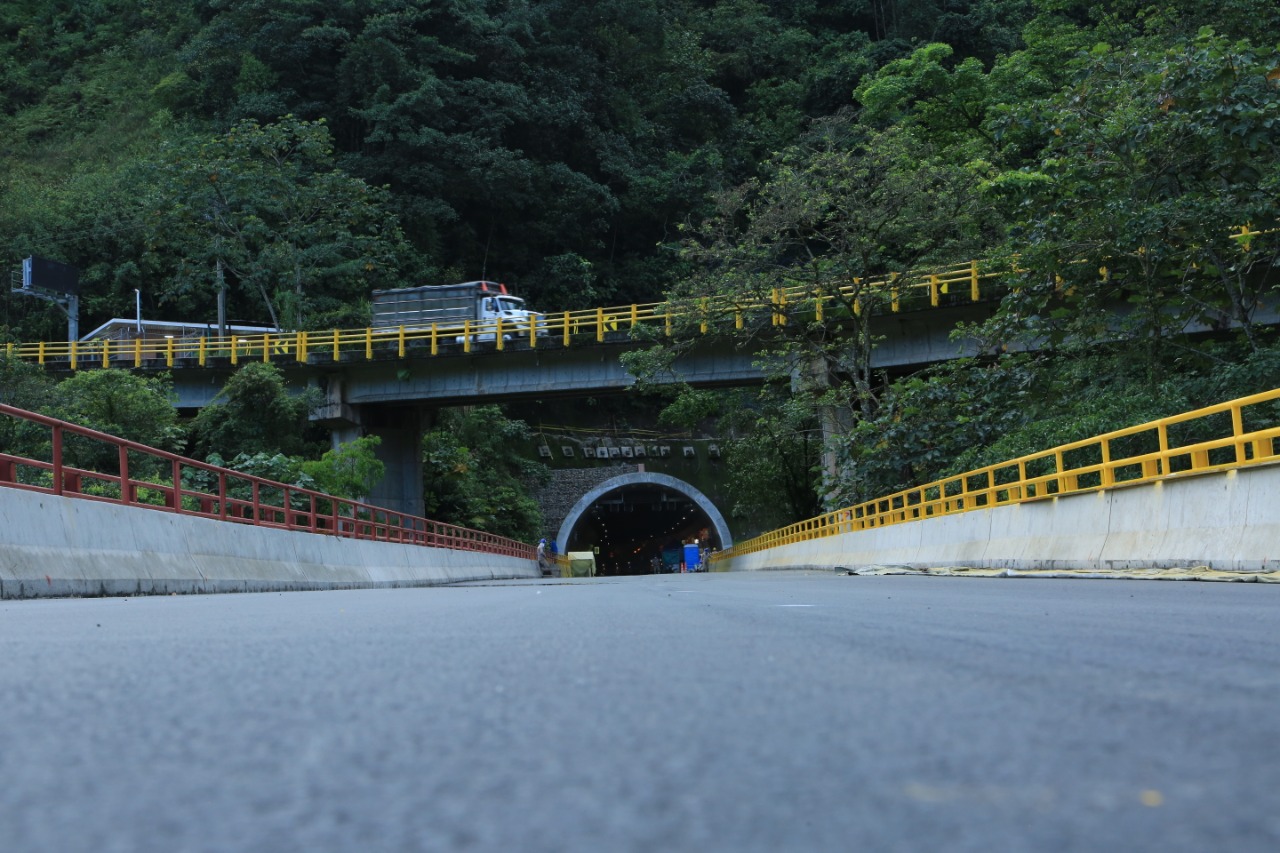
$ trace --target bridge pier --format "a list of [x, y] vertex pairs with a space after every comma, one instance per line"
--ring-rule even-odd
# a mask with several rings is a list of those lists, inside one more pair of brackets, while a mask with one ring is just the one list
[[382, 440], [375, 453], [386, 467], [384, 476], [368, 497], [369, 503], [417, 516], [425, 516], [424, 481], [422, 467], [422, 441], [431, 413], [421, 406], [360, 406], [364, 434], [377, 436]]
[[325, 388], [326, 401], [313, 415], [313, 419], [329, 429], [333, 448], [365, 435], [373, 435], [382, 439], [374, 454], [385, 465], [385, 474], [366, 498], [370, 503], [415, 516], [423, 516], [425, 512], [421, 449], [423, 435], [430, 420], [431, 410], [416, 404], [380, 404], [352, 405], [344, 401], [343, 377], [331, 375]]

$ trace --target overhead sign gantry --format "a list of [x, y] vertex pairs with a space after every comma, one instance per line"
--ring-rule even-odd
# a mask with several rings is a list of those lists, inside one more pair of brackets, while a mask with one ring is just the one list
[[11, 288], [11, 292], [42, 299], [58, 306], [68, 318], [68, 342], [78, 340], [79, 300], [80, 287], [78, 269], [71, 265], [30, 255], [22, 261], [21, 288]]

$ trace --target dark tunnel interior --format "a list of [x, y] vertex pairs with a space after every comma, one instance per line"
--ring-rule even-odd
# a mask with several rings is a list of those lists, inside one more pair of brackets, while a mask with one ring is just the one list
[[578, 518], [568, 537], [566, 551], [596, 551], [597, 575], [631, 575], [680, 570], [686, 545], [697, 544], [700, 551], [719, 550], [722, 544], [707, 513], [688, 497], [670, 488], [652, 484], [638, 484], [619, 487], [601, 496]]

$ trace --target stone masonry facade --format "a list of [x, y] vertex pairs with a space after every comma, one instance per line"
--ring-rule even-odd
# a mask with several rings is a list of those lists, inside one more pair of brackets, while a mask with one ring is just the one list
[[544, 517], [543, 535], [553, 540], [575, 503], [591, 490], [610, 478], [641, 471], [643, 467], [637, 464], [618, 464], [602, 467], [567, 469], [553, 469], [551, 479], [535, 495]]

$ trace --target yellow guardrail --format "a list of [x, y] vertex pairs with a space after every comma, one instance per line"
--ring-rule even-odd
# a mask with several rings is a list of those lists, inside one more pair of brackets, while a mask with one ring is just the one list
[[[96, 367], [205, 367], [212, 359], [224, 359], [235, 365], [246, 361], [291, 362], [438, 355], [443, 347], [460, 347], [467, 354], [478, 345], [502, 352], [515, 343], [532, 348], [603, 343], [614, 333], [627, 333], [639, 326], [659, 327], [666, 336], [673, 335], [676, 320], [688, 319], [690, 309], [670, 303], [646, 303], [541, 314], [532, 323], [503, 321], [436, 324], [426, 327], [288, 332], [246, 336], [21, 343], [5, 344], [8, 357], [75, 370]], [[800, 285], [774, 289], [765, 299], [732, 303], [726, 300], [705, 301], [694, 309], [701, 333], [745, 327], [748, 317], [777, 326], [786, 325], [790, 316], [811, 314], [821, 323], [835, 306], [850, 306], [858, 314], [874, 299], [896, 313], [906, 305], [939, 306], [944, 301], [979, 301], [992, 295], [989, 283], [1010, 270], [972, 261], [961, 265], [865, 279], [853, 279], [839, 287], [816, 288]]]
[[1141, 484], [1280, 461], [1275, 440], [1280, 434], [1280, 393], [1277, 389], [1150, 422], [977, 469], [805, 520], [742, 542], [711, 556], [713, 564], [740, 555], [783, 545], [906, 522], [1105, 489]]

